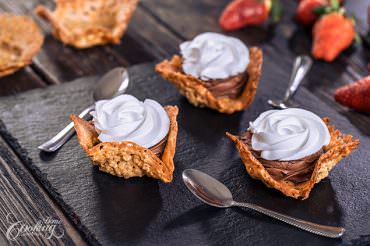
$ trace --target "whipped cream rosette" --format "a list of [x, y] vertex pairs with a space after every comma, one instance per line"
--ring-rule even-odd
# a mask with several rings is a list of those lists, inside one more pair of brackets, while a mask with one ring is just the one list
[[352, 135], [344, 135], [329, 124], [329, 119], [325, 118], [323, 120], [313, 113], [306, 110], [295, 108], [283, 110], [270, 110], [263, 113], [254, 121], [250, 123], [248, 130], [240, 136], [235, 136], [229, 133], [227, 135], [236, 145], [247, 171], [251, 176], [264, 182], [268, 187], [272, 187], [291, 197], [303, 199], [308, 198], [309, 194], [315, 183], [328, 176], [330, 170], [343, 158], [349, 155], [358, 145], [360, 141], [352, 139]]
[[246, 69], [249, 63], [249, 51], [246, 45], [238, 39], [220, 34], [216, 33], [203, 33], [194, 38], [193, 40], [184, 42], [180, 46], [180, 52], [183, 58], [183, 62], [182, 66], [184, 73], [195, 77], [199, 79], [206, 80], [225, 79], [243, 73]]
[[177, 106], [169, 106], [163, 107], [157, 102], [148, 98], [142, 102], [130, 95], [122, 95], [110, 100], [103, 100], [96, 102], [95, 109], [91, 114], [94, 120], [88, 122], [72, 114], [71, 118], [74, 122], [80, 144], [94, 163], [99, 166], [100, 170], [107, 172], [113, 175], [126, 178], [135, 177], [140, 177], [145, 175], [160, 179], [165, 182], [171, 182], [174, 169], [173, 158], [175, 152], [177, 132], [177, 125], [176, 118], [178, 111]]
[[98, 139], [102, 142], [112, 142], [131, 141], [144, 147], [149, 148], [155, 145], [165, 138], [168, 132], [170, 123], [168, 115], [162, 106], [157, 102], [148, 98], [143, 102], [130, 95], [122, 95], [110, 100], [102, 100], [95, 103], [95, 111], [91, 112], [94, 124], [99, 133]]
[[224, 113], [232, 113], [246, 108], [253, 100], [259, 81], [262, 63], [262, 52], [259, 48], [253, 47], [249, 49], [241, 40], [220, 34], [207, 32], [197, 36], [192, 40], [185, 42], [180, 45], [180, 52], [181, 56], [175, 55], [170, 61], [166, 60], [156, 66], [156, 71], [166, 79], [175, 84], [183, 95], [187, 97], [190, 102], [196, 106], [204, 107], [206, 106]]
[[290, 161], [300, 159], [316, 153], [330, 142], [330, 134], [326, 125], [317, 115], [305, 110], [291, 108], [293, 109], [281, 110], [270, 110], [263, 113], [253, 122], [250, 123], [249, 131], [253, 133], [251, 141], [252, 149], [256, 151], [261, 151], [260, 155], [263, 159], [270, 160]]

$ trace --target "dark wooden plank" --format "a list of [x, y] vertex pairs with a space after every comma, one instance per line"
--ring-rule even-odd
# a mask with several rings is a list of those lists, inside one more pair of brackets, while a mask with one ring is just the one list
[[[5, 245], [9, 244], [14, 245], [56, 245], [84, 245], [84, 242], [77, 232], [60, 210], [48, 197], [45, 192], [29, 173], [13, 152], [0, 136], [0, 139], [0, 222], [0, 238], [5, 242], [0, 245]], [[38, 221], [42, 221], [48, 218], [58, 220], [62, 224], [56, 224], [55, 235], [60, 235], [60, 238], [52, 237], [49, 239], [42, 235], [33, 234], [29, 235], [25, 235], [22, 233], [13, 240], [8, 240], [7, 233], [12, 224], [18, 221], [22, 221], [19, 225], [27, 225], [32, 226], [36, 225]], [[11, 236], [16, 234], [16, 230], [20, 226], [16, 226]], [[44, 235], [50, 235], [46, 231]]]
[[34, 65], [37, 71], [42, 74], [50, 83], [59, 83], [62, 81], [69, 80], [78, 76], [90, 74], [102, 73], [112, 67], [122, 65], [126, 65], [129, 63], [123, 58], [119, 58], [108, 52], [106, 47], [97, 47], [86, 50], [78, 50], [64, 45], [52, 37], [50, 33], [50, 28], [48, 24], [37, 18], [33, 11], [38, 4], [44, 4], [52, 8], [54, 2], [50, 1], [2, 1], [0, 7], [3, 11], [7, 11], [22, 14], [31, 15], [37, 20], [46, 35], [44, 44], [40, 52], [34, 60]]
[[[167, 29], [157, 18], [149, 13], [140, 4], [134, 15], [128, 29], [126, 36], [124, 36], [122, 41], [122, 45], [125, 45], [124, 41], [126, 37], [130, 37], [142, 45], [143, 49], [153, 55], [155, 59], [162, 59], [167, 57], [177, 51], [177, 43], [179, 42], [179, 38], [174, 34]], [[147, 60], [147, 62], [151, 60]]]
[[0, 96], [12, 95], [17, 93], [36, 88], [41, 88], [46, 86], [46, 85], [37, 74], [34, 73], [30, 67], [26, 67], [9, 76], [4, 77], [0, 78]]
[[[161, 58], [169, 54], [172, 50], [166, 51], [163, 45], [172, 43], [173, 37], [162, 27], [157, 27], [156, 21], [139, 8], [135, 13], [126, 35], [124, 36], [120, 45], [109, 45], [90, 48], [91, 49], [80, 50], [64, 45], [53, 37], [50, 33], [50, 27], [47, 23], [36, 16], [33, 12], [34, 8], [39, 4], [43, 4], [53, 10], [55, 3], [50, 0], [15, 1], [11, 0], [7, 0], [0, 3], [0, 9], [21, 14], [31, 15], [37, 20], [46, 35], [45, 42], [40, 53], [34, 60], [34, 69], [44, 77], [49, 83], [58, 83], [71, 80], [79, 76], [89, 75], [102, 73], [116, 66], [125, 66], [148, 61], [152, 61], [156, 58]], [[161, 46], [157, 46], [158, 39], [163, 41]], [[155, 35], [159, 38], [154, 39]]]
[[[125, 180], [102, 173], [93, 167], [75, 138], [70, 141], [57, 153], [50, 155], [41, 154], [36, 147], [68, 122], [68, 114], [79, 111], [91, 102], [92, 84], [86, 79], [21, 94], [11, 98], [0, 99], [0, 113], [6, 108], [9, 112], [0, 115], [10, 133], [15, 137], [31, 159], [22, 158], [68, 215], [74, 218], [77, 226], [85, 236], [104, 245], [134, 244], [189, 245], [211, 245], [215, 244], [238, 245], [248, 242], [253, 245], [333, 245], [355, 243], [369, 243], [370, 233], [369, 215], [370, 191], [368, 162], [370, 158], [369, 148], [370, 138], [351, 125], [349, 121], [304, 88], [297, 93], [297, 103], [322, 116], [329, 116], [334, 124], [344, 132], [352, 134], [361, 140], [360, 148], [338, 165], [327, 179], [316, 185], [309, 199], [302, 201], [286, 198], [278, 192], [267, 188], [259, 181], [251, 179], [246, 173], [240, 158], [233, 145], [224, 135], [225, 130], [235, 133], [244, 131], [248, 126], [248, 122], [265, 110], [270, 109], [265, 100], [283, 92], [283, 85], [288, 76], [273, 63], [266, 60], [264, 67], [265, 71], [254, 104], [246, 111], [229, 116], [206, 109], [195, 108], [184, 99], [173, 86], [156, 75], [151, 64], [131, 68], [132, 81], [136, 86], [129, 92], [142, 99], [148, 97], [153, 98], [164, 104], [175, 104], [180, 107], [179, 124], [179, 133], [175, 161], [174, 181], [170, 184], [165, 184], [149, 178], [140, 178]], [[257, 214], [235, 209], [220, 210], [203, 205], [187, 191], [181, 180], [181, 172], [187, 168], [194, 168], [202, 170], [220, 179], [232, 190], [237, 200], [253, 202], [274, 210], [319, 223], [344, 226], [347, 230], [343, 238], [338, 240], [327, 239], [304, 232]], [[21, 123], [27, 121], [27, 130]], [[274, 79], [277, 83], [267, 83]]]
[[53, 1], [15, 1], [9, 0], [0, 2], [0, 10], [33, 16], [37, 22], [45, 33], [45, 41], [41, 50], [38, 55], [34, 58], [34, 68], [45, 78], [51, 83], [59, 83], [62, 81], [69, 80], [78, 76], [94, 73], [101, 73], [112, 67], [122, 65], [127, 65], [128, 63], [124, 58], [120, 59], [106, 51], [106, 48], [98, 47], [86, 50], [78, 50], [64, 45], [52, 37], [50, 33], [51, 27], [35, 15], [34, 8], [39, 4], [43, 4], [51, 8], [54, 6]]

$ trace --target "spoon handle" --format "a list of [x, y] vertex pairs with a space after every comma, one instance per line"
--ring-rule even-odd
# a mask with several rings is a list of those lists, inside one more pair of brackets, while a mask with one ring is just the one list
[[253, 204], [245, 203], [233, 202], [233, 206], [245, 207], [256, 211], [266, 215], [284, 222], [299, 228], [315, 234], [327, 237], [333, 238], [337, 238], [342, 236], [345, 231], [345, 229], [341, 227], [336, 227], [321, 225], [295, 218], [270, 210]]
[[298, 56], [295, 60], [289, 83], [289, 86], [285, 94], [283, 101], [285, 102], [289, 100], [295, 93], [300, 85], [303, 79], [310, 69], [312, 65], [312, 60], [309, 56], [303, 55], [302, 56]]
[[[71, 122], [62, 130], [49, 140], [37, 147], [41, 150], [48, 152], [53, 152], [57, 150], [67, 142], [75, 132], [74, 126], [73, 122]], [[81, 112], [79, 115], [80, 118], [83, 118], [87, 116], [89, 112], [90, 112], [94, 109], [94, 105], [92, 105]]]

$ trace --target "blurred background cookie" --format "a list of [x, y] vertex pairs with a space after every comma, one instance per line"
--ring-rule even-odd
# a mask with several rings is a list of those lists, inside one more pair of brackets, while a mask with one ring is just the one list
[[1, 13], [0, 18], [0, 77], [2, 77], [13, 73], [19, 69], [31, 63], [32, 59], [39, 51], [43, 43], [44, 39], [36, 23], [31, 18], [8, 13]]
[[54, 36], [66, 44], [71, 45], [77, 48], [88, 48], [97, 45], [101, 45], [109, 43], [113, 43], [118, 44], [126, 29], [133, 13], [138, 3], [138, 0], [126, 0], [114, 1], [110, 0], [106, 1], [102, 0], [84, 0], [68, 1], [58, 0], [56, 3], [56, 8], [53, 12], [41, 5], [36, 8], [36, 13], [52, 24]]

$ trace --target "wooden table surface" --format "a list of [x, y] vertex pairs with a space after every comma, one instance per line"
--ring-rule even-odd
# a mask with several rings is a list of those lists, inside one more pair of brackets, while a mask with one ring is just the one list
[[[69, 81], [82, 76], [101, 74], [116, 66], [128, 66], [144, 62], [158, 61], [178, 52], [178, 45], [183, 41], [189, 39], [202, 32], [209, 31], [221, 32], [216, 19], [229, 0], [200, 0], [196, 1], [156, 0], [142, 0], [139, 5], [132, 19], [127, 32], [119, 45], [111, 45], [96, 47], [84, 50], [79, 50], [63, 45], [50, 34], [50, 26], [35, 16], [33, 9], [39, 4], [43, 4], [52, 9], [54, 5], [53, 0], [1, 0], [0, 11], [31, 15], [37, 20], [45, 34], [45, 42], [40, 52], [33, 60], [32, 64], [10, 76], [0, 79], [0, 96], [12, 95], [35, 88], [40, 88]], [[80, 234], [75, 226], [78, 221], [66, 217], [56, 201], [49, 197], [48, 191], [22, 162], [19, 154], [14, 152], [14, 146], [10, 146], [0, 134], [0, 245], [9, 244], [6, 235], [8, 224], [5, 217], [10, 213], [30, 222], [35, 222], [45, 215], [61, 218], [67, 235], [53, 243], [61, 244], [83, 244], [88, 243]], [[315, 93], [321, 100], [344, 116], [365, 135], [370, 136], [370, 117], [345, 109], [333, 101], [333, 91], [340, 86], [367, 75], [367, 63], [370, 59], [370, 50], [361, 46], [357, 46], [346, 51], [334, 63], [315, 62], [312, 70], [303, 86]], [[248, 45], [256, 45], [262, 47], [265, 58], [276, 62], [276, 66], [281, 73], [288, 75], [294, 58], [297, 54], [310, 53], [310, 32], [302, 29], [292, 20], [297, 1], [283, 0], [285, 14], [280, 24], [274, 27], [250, 27], [229, 34], [238, 37]], [[366, 13], [370, 0], [346, 0], [346, 8], [358, 17], [358, 27], [361, 33], [366, 33]], [[52, 243], [43, 237], [31, 236], [10, 243], [21, 246], [30, 241], [38, 245]], [[285, 87], [276, 94], [281, 95]]]

